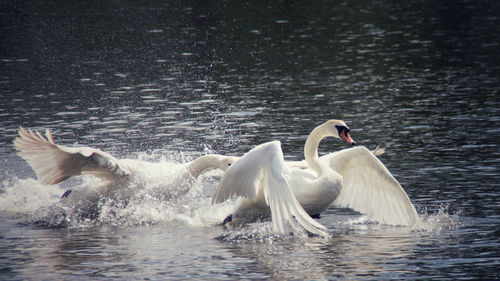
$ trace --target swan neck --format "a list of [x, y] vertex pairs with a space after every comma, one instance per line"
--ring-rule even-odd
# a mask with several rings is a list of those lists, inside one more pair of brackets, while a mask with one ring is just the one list
[[204, 155], [192, 161], [188, 164], [187, 168], [190, 174], [194, 177], [196, 177], [204, 171], [211, 168], [217, 168], [219, 163], [220, 159], [219, 155]]
[[310, 133], [306, 141], [304, 149], [304, 156], [306, 161], [311, 168], [320, 174], [322, 172], [322, 168], [320, 164], [318, 153], [318, 148], [321, 141], [326, 135], [324, 131], [323, 126], [318, 126]]

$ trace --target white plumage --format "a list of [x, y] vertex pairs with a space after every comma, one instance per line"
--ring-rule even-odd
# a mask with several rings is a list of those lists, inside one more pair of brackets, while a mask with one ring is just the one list
[[[354, 143], [349, 134], [349, 129], [343, 121], [331, 120], [315, 128], [309, 136], [304, 147], [305, 162], [285, 162], [279, 140], [262, 144], [252, 149], [241, 158], [218, 155], [205, 155], [187, 163], [185, 173], [179, 176], [179, 183], [185, 181], [186, 177], [197, 176], [206, 169], [215, 168], [226, 170], [213, 198], [213, 203], [220, 203], [233, 196], [242, 197], [232, 214], [232, 224], [251, 222], [270, 216], [272, 220], [273, 230], [279, 233], [285, 233], [287, 223], [295, 229], [301, 227], [314, 234], [325, 235], [324, 226], [309, 217], [318, 215], [332, 205], [351, 208], [364, 214], [374, 220], [384, 224], [409, 226], [420, 224], [420, 218], [405, 191], [384, 165], [375, 155], [379, 154], [380, 150], [372, 152], [361, 146], [345, 149], [318, 158], [318, 147], [322, 138], [330, 136], [343, 139], [349, 143]], [[85, 174], [90, 174], [114, 181], [132, 176], [134, 172], [126, 163], [101, 150], [88, 147], [68, 147], [56, 144], [50, 131], [46, 130], [45, 135], [19, 127], [19, 136], [13, 141], [18, 154], [28, 162], [42, 182], [46, 184], [56, 184], [70, 177]]]
[[330, 120], [315, 128], [308, 137], [304, 149], [305, 162], [285, 162], [279, 141], [275, 141], [262, 144], [252, 149], [226, 171], [216, 191], [213, 202], [220, 203], [234, 195], [243, 197], [232, 214], [230, 224], [237, 224], [251, 222], [267, 216], [270, 211], [274, 231], [284, 234], [286, 221], [296, 228], [296, 222], [310, 232], [324, 236], [323, 227], [309, 216], [318, 215], [332, 205], [351, 208], [367, 215], [374, 220], [384, 224], [409, 226], [418, 224], [420, 219], [413, 205], [403, 189], [382, 163], [375, 155], [380, 154], [380, 149], [372, 152], [361, 146], [343, 150], [319, 158], [317, 152], [320, 141], [326, 137], [334, 137], [343, 139], [349, 143], [354, 144], [346, 124], [339, 120]]
[[414, 207], [406, 193], [399, 183], [391, 174], [381, 161], [370, 152], [366, 147], [360, 146], [343, 150], [321, 157], [321, 159], [329, 163], [330, 167], [341, 175], [343, 180], [343, 185], [340, 193], [334, 202], [334, 206], [347, 207], [365, 214], [372, 219], [384, 224], [410, 226], [420, 223], [420, 219]]
[[[18, 132], [19, 136], [14, 141], [14, 146], [18, 151], [18, 155], [25, 159], [35, 172], [39, 180], [45, 184], [56, 184], [61, 182], [70, 177], [85, 174], [91, 174], [95, 176], [114, 181], [118, 179], [122, 179], [133, 175], [134, 171], [126, 165], [125, 161], [118, 159], [107, 153], [95, 148], [87, 147], [69, 147], [56, 144], [50, 131], [47, 129], [44, 136], [38, 132], [25, 129], [21, 126]], [[185, 173], [178, 176], [178, 182], [180, 183], [188, 177], [196, 177], [205, 170], [215, 168], [226, 170], [229, 165], [236, 161], [236, 157], [212, 154], [202, 156], [186, 164]]]
[[[223, 202], [232, 196], [236, 195], [248, 198], [251, 201], [256, 203], [251, 206], [260, 209], [266, 209], [270, 208], [273, 225], [273, 230], [280, 233], [285, 233], [285, 228], [284, 223], [288, 222], [295, 227], [295, 219], [306, 229], [312, 233], [320, 235], [326, 235], [321, 229], [326, 228], [312, 219], [304, 210], [295, 197], [287, 181], [287, 177], [289, 174], [285, 169], [285, 164], [282, 153], [280, 142], [274, 141], [259, 145], [243, 156], [230, 167], [223, 176], [213, 199], [214, 204]], [[247, 216], [251, 210], [245, 210]], [[233, 215], [239, 215], [239, 213], [233, 213]], [[258, 216], [258, 210], [255, 214]]]
[[98, 149], [87, 147], [67, 147], [56, 144], [48, 128], [45, 133], [46, 138], [40, 133], [25, 129], [21, 127], [18, 132], [19, 137], [14, 140], [14, 145], [17, 150], [19, 155], [28, 162], [35, 172], [40, 181], [45, 184], [56, 184], [72, 176], [90, 173], [100, 177], [112, 179], [128, 176], [130, 173], [129, 169], [117, 159], [111, 155]]

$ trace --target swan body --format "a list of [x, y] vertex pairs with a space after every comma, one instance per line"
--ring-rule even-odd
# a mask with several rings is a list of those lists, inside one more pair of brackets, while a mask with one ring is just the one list
[[[315, 128], [308, 137], [304, 149], [305, 162], [284, 162], [280, 145], [277, 141], [262, 144], [254, 148], [238, 160], [225, 173], [216, 191], [213, 202], [221, 202], [236, 194], [242, 197], [232, 214], [226, 218], [225, 223], [232, 225], [251, 222], [271, 215], [274, 231], [283, 233], [284, 223], [289, 222], [293, 225], [294, 218], [308, 231], [321, 235], [323, 227], [310, 222], [310, 215], [315, 217], [332, 205], [351, 208], [365, 214], [372, 219], [384, 224], [409, 226], [418, 224], [420, 220], [419, 216], [404, 190], [383, 164], [376, 156], [384, 153], [383, 149], [369, 150], [361, 146], [345, 149], [318, 158], [318, 147], [321, 140], [326, 137], [334, 137], [344, 139], [347, 143], [355, 144], [349, 135], [349, 130], [343, 121], [331, 120]], [[294, 211], [300, 214], [304, 224], [298, 218]], [[306, 216], [299, 210], [305, 210]], [[269, 198], [276, 197], [274, 201]]]
[[[35, 172], [39, 180], [45, 184], [56, 184], [61, 182], [70, 177], [79, 175], [90, 174], [114, 182], [126, 179], [133, 176], [134, 172], [131, 167], [127, 165], [125, 161], [118, 159], [107, 153], [95, 148], [87, 147], [69, 147], [56, 144], [50, 131], [47, 129], [44, 136], [36, 131], [27, 130], [21, 127], [18, 132], [19, 136], [13, 142], [19, 156], [26, 160]], [[176, 182], [180, 183], [191, 177], [197, 177], [206, 170], [215, 168], [217, 169], [226, 170], [230, 164], [236, 161], [236, 157], [212, 154], [202, 156], [186, 164], [185, 172], [179, 176]]]
[[241, 200], [236, 208], [232, 213], [232, 222], [244, 223], [254, 221], [260, 217], [269, 213], [270, 208], [273, 225], [273, 230], [279, 233], [285, 233], [285, 222], [290, 223], [294, 228], [298, 227], [295, 222], [296, 219], [299, 224], [307, 230], [318, 235], [325, 236], [326, 234], [322, 231], [325, 227], [312, 219], [304, 210], [295, 197], [288, 181], [288, 173], [283, 171], [285, 165], [282, 154], [280, 142], [274, 141], [259, 145], [243, 156], [230, 167], [225, 172], [213, 198], [213, 203], [219, 203], [223, 202], [234, 195], [245, 197], [245, 199]]
[[295, 220], [309, 232], [324, 236], [323, 226], [312, 219], [309, 214], [315, 215], [326, 209], [329, 205], [339, 194], [342, 184], [342, 177], [328, 166], [327, 162], [319, 161], [317, 151], [320, 141], [326, 137], [342, 138], [349, 143], [354, 143], [349, 134], [349, 129], [343, 121], [337, 120], [330, 120], [315, 128], [307, 138], [304, 150], [305, 160], [309, 169], [291, 167], [287, 168], [283, 156], [280, 141], [274, 141], [262, 144], [252, 149], [232, 165], [224, 174], [213, 198], [213, 202], [218, 203], [225, 201], [233, 195], [237, 195], [247, 198], [240, 202], [232, 214], [231, 223], [236, 224], [257, 219], [263, 214], [268, 213], [270, 208], [273, 226], [273, 230], [279, 233], [285, 233], [284, 227], [287, 222], [296, 228]]

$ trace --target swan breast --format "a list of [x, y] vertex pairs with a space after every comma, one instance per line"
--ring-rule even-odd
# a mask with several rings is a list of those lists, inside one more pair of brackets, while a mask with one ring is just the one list
[[339, 195], [342, 187], [342, 178], [336, 175], [326, 175], [317, 179], [314, 175], [310, 174], [306, 176], [306, 172], [300, 175], [296, 173], [289, 178], [290, 185], [295, 196], [303, 208], [309, 215], [314, 216], [318, 215], [327, 209]]

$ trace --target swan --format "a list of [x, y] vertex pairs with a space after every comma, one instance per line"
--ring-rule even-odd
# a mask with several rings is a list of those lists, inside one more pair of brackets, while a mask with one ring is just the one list
[[273, 231], [283, 234], [286, 221], [297, 229], [296, 221], [309, 232], [323, 236], [325, 227], [313, 220], [310, 216], [317, 216], [331, 205], [351, 208], [366, 214], [373, 219], [387, 224], [398, 225], [413, 225], [418, 223], [420, 219], [413, 205], [403, 189], [377, 157], [382, 151], [378, 150], [372, 152], [361, 146], [342, 150], [319, 158], [318, 147], [322, 139], [326, 137], [340, 138], [350, 144], [356, 144], [349, 135], [350, 129], [342, 120], [330, 120], [314, 128], [306, 140], [304, 148], [304, 162], [284, 162], [280, 141], [272, 141], [257, 146], [244, 155], [226, 170], [216, 190], [212, 203], [221, 203], [235, 195], [242, 197], [233, 212], [222, 222], [229, 226], [252, 222], [271, 215]]
[[[130, 178], [134, 172], [130, 166], [124, 161], [120, 160], [105, 152], [95, 148], [87, 147], [69, 147], [56, 144], [50, 130], [46, 129], [44, 137], [40, 132], [30, 130], [20, 127], [18, 131], [18, 137], [14, 139], [14, 146], [17, 150], [17, 154], [25, 160], [32, 168], [41, 182], [45, 184], [57, 184], [65, 180], [70, 177], [88, 174], [116, 183]], [[181, 184], [191, 177], [195, 178], [208, 169], [218, 169], [225, 170], [238, 158], [231, 156], [226, 156], [215, 154], [208, 154], [200, 157], [186, 164], [184, 173], [177, 177], [175, 183]], [[66, 191], [62, 197], [67, 197], [71, 191]], [[120, 185], [108, 185], [115, 187]]]

